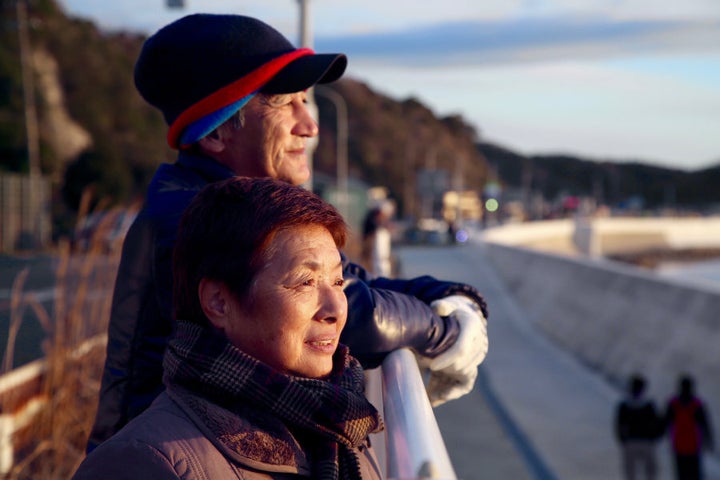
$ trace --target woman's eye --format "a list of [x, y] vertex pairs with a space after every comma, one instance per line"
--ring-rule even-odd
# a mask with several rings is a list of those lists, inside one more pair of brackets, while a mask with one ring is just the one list
[[340, 286], [340, 287], [344, 286], [344, 279], [340, 279], [336, 280], [334, 285], [336, 286]]

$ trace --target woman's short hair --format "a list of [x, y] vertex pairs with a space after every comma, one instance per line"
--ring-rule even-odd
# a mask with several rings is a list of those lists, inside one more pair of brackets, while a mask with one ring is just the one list
[[301, 226], [318, 225], [327, 228], [339, 250], [344, 246], [348, 233], [348, 227], [336, 209], [308, 190], [269, 178], [236, 177], [208, 185], [194, 198], [182, 217], [173, 256], [173, 308], [175, 318], [205, 324], [207, 320], [201, 308], [198, 296], [198, 285], [204, 277], [225, 283], [241, 299], [248, 291], [252, 280], [264, 263], [268, 246], [277, 232], [284, 229]]

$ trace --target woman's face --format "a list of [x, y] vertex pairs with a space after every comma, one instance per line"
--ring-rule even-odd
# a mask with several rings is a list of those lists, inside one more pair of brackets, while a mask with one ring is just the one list
[[303, 377], [318, 378], [328, 375], [332, 369], [332, 357], [338, 345], [340, 334], [347, 320], [347, 302], [343, 289], [343, 278], [340, 254], [328, 229], [318, 225], [308, 225], [279, 231], [271, 241], [264, 256], [264, 266], [252, 281], [248, 294], [244, 298], [235, 300], [235, 317], [225, 330], [225, 334], [234, 345], [261, 361], [281, 371]]

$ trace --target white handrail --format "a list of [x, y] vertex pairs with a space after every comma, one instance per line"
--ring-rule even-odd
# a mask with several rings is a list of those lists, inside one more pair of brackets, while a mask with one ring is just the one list
[[386, 447], [387, 479], [421, 479], [453, 480], [457, 478], [427, 396], [426, 390], [414, 355], [407, 348], [393, 352], [387, 356], [382, 365], [383, 391], [383, 407], [386, 430]]

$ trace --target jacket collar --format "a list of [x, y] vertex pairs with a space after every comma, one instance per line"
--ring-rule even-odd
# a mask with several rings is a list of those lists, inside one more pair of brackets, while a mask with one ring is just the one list
[[210, 157], [203, 155], [186, 151], [180, 151], [177, 162], [182, 166], [197, 172], [201, 175], [209, 182], [213, 182], [236, 176], [233, 171]]
[[263, 471], [311, 475], [311, 462], [295, 437], [281, 421], [271, 415], [249, 408], [243, 413], [238, 415], [176, 386], [168, 387], [167, 393], [226, 458], [246, 466]]

